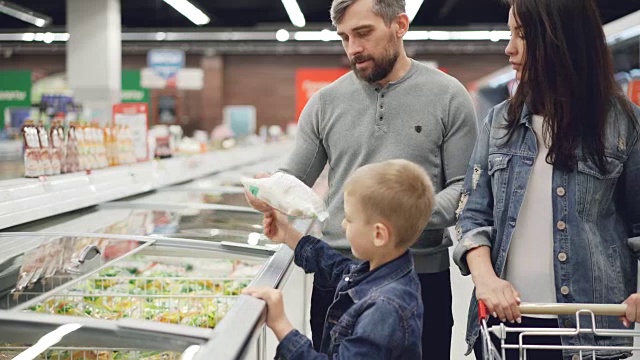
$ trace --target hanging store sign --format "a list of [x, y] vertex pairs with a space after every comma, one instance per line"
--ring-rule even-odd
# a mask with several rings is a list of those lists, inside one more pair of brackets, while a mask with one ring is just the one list
[[188, 68], [180, 69], [174, 77], [168, 80], [166, 80], [161, 77], [151, 68], [143, 68], [140, 73], [141, 76], [140, 81], [142, 88], [149, 89], [156, 89], [175, 88], [181, 90], [201, 90], [204, 85], [204, 71], [199, 68]]
[[167, 49], [155, 49], [148, 52], [147, 57], [147, 61], [148, 67], [152, 69], [159, 77], [170, 83], [174, 80], [177, 74], [185, 65], [185, 52], [181, 50]]

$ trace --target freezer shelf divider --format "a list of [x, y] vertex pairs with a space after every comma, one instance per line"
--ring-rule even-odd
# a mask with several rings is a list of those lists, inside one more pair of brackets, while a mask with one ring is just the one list
[[[229, 312], [213, 331], [212, 339], [200, 349], [193, 359], [198, 360], [211, 360], [211, 354], [215, 354], [217, 359], [231, 360], [239, 359], [248, 346], [250, 340], [257, 331], [261, 331], [260, 326], [264, 324], [266, 307], [265, 302], [247, 295], [241, 295]], [[263, 286], [275, 288], [280, 288], [286, 271], [293, 261], [293, 251], [287, 247], [281, 247], [269, 260], [263, 271], [249, 286]], [[228, 334], [247, 334], [247, 337], [239, 336], [228, 336]]]

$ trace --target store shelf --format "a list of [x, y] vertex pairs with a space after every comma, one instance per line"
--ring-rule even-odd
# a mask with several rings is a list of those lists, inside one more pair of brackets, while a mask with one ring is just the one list
[[118, 199], [129, 196], [188, 181], [214, 173], [273, 159], [289, 152], [292, 148], [292, 142], [285, 141], [257, 146], [239, 148], [196, 155], [180, 157], [93, 171], [89, 173], [78, 173], [31, 179], [24, 178], [0, 181], [0, 230], [5, 228]]

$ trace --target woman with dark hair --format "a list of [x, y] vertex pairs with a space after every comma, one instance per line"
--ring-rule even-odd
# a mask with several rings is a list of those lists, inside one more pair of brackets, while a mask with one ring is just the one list
[[[626, 317], [595, 316], [596, 328], [623, 329], [640, 320], [640, 297], [637, 293], [637, 259], [640, 252], [640, 152], [639, 129], [640, 109], [625, 99], [615, 82], [610, 54], [594, 0], [511, 0], [509, 21], [512, 37], [505, 51], [520, 83], [514, 96], [493, 109], [482, 124], [466, 178], [458, 215], [457, 231], [459, 239], [453, 258], [465, 276], [471, 273], [475, 287], [469, 314], [467, 340], [470, 351], [475, 344], [476, 356], [481, 359], [476, 300], [483, 300], [492, 315], [490, 325], [501, 321], [515, 327], [576, 328], [576, 316], [521, 316], [518, 303], [627, 303]], [[601, 337], [586, 334], [575, 337], [538, 338], [540, 342], [549, 345], [578, 346], [632, 346], [633, 339], [624, 337]], [[576, 350], [527, 351], [527, 359], [579, 359]], [[598, 359], [618, 359], [628, 357], [631, 352], [609, 349], [596, 351]], [[581, 318], [581, 327], [592, 327], [591, 318]], [[518, 358], [518, 351], [508, 352], [508, 359]], [[506, 342], [518, 342], [517, 334]]]

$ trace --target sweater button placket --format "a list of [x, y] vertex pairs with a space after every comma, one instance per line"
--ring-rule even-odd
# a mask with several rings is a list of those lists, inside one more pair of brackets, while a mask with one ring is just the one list
[[378, 114], [379, 114], [378, 119], [381, 123], [382, 122], [384, 118], [383, 109], [383, 103], [381, 99], [384, 98], [384, 93], [380, 92], [382, 90], [378, 88], [375, 89], [379, 92], [378, 101], [378, 105], [379, 105], [378, 110]]

